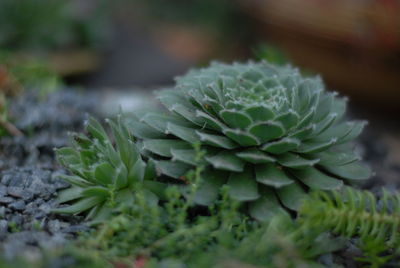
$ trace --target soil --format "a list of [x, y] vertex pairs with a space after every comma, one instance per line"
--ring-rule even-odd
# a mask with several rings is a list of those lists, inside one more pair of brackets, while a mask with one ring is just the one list
[[[21, 255], [30, 256], [39, 254], [40, 249], [62, 247], [79, 232], [88, 229], [82, 222], [82, 217], [53, 215], [50, 210], [57, 207], [56, 197], [58, 191], [70, 185], [57, 179], [58, 174], [66, 172], [55, 160], [53, 149], [64, 146], [68, 144], [68, 131], [81, 131], [85, 120], [89, 114], [99, 118], [105, 116], [100, 109], [102, 101], [100, 93], [94, 91], [82, 92], [69, 88], [65, 88], [51, 94], [45, 99], [41, 98], [33, 91], [29, 91], [12, 102], [10, 114], [14, 120], [14, 124], [23, 132], [25, 136], [13, 137], [1, 137], [0, 142], [0, 248], [4, 258], [9, 259]], [[382, 186], [391, 192], [400, 188], [400, 135], [393, 134], [399, 129], [387, 132], [384, 125], [376, 127], [369, 125], [355, 147], [364, 157], [365, 161], [372, 166], [377, 174], [361, 187], [368, 189], [379, 195]], [[319, 262], [329, 265], [335, 262], [347, 267], [360, 267], [351, 259], [362, 254], [351, 240], [345, 250], [333, 255], [329, 254], [321, 257]], [[385, 267], [397, 267], [396, 260]]]

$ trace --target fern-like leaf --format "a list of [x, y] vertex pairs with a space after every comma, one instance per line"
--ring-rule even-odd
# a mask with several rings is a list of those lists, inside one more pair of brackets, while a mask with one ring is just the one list
[[399, 233], [400, 221], [400, 194], [390, 194], [383, 189], [381, 198], [377, 199], [371, 192], [356, 190], [348, 187], [341, 192], [337, 191], [329, 192], [318, 191], [313, 193], [309, 199], [305, 200], [300, 210], [299, 220], [306, 228], [319, 229], [322, 231], [331, 231], [336, 234], [352, 238], [359, 238], [359, 244], [366, 257], [361, 260], [370, 262], [372, 267], [378, 267], [389, 259], [391, 256], [384, 256], [383, 252], [395, 251], [399, 251], [400, 245], [400, 237]]

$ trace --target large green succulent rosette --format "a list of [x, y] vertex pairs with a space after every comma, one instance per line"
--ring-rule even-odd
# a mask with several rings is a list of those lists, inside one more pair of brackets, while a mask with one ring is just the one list
[[240, 201], [252, 216], [260, 220], [265, 220], [280, 210], [297, 210], [303, 197], [310, 189], [327, 190], [339, 189], [345, 184], [367, 179], [370, 175], [370, 170], [359, 161], [360, 157], [354, 153], [351, 141], [359, 135], [367, 122], [361, 121], [347, 121], [343, 118], [345, 113], [347, 100], [339, 97], [333, 92], [327, 92], [323, 83], [319, 77], [303, 77], [298, 70], [290, 66], [275, 66], [265, 62], [251, 62], [230, 64], [212, 63], [209, 67], [190, 71], [185, 75], [176, 79], [176, 88], [159, 91], [156, 95], [167, 110], [159, 112], [147, 112], [130, 121], [129, 131], [141, 141], [142, 155], [153, 160], [159, 173], [177, 179], [184, 179], [183, 175], [197, 164], [192, 144], [199, 143], [206, 154], [202, 164], [206, 166], [206, 170], [203, 174], [203, 182], [196, 195], [195, 200], [200, 205], [210, 205], [217, 199], [221, 187], [225, 184], [229, 186], [231, 198]]

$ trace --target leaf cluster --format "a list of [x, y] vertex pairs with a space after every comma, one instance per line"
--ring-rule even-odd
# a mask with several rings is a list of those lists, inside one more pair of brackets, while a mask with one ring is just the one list
[[344, 118], [347, 100], [325, 90], [324, 83], [317, 77], [303, 77], [298, 70], [289, 66], [277, 66], [264, 62], [249, 62], [229, 64], [213, 63], [208, 67], [190, 71], [184, 76], [177, 78], [175, 88], [162, 90], [157, 93], [157, 97], [167, 110], [147, 112], [131, 118], [127, 128], [141, 142], [141, 154], [148, 159], [152, 159], [161, 174], [178, 179], [197, 164], [193, 161], [195, 153], [192, 147], [192, 143], [200, 143], [205, 153], [204, 162], [207, 174], [207, 192], [211, 194], [201, 200], [201, 205], [210, 205], [216, 200], [218, 191], [223, 184], [229, 186], [231, 198], [241, 202], [251, 216], [259, 220], [266, 220], [285, 209], [296, 211], [301, 200], [309, 190], [332, 190], [341, 188], [343, 185], [367, 179], [370, 175], [370, 170], [359, 161], [360, 157], [352, 151], [351, 141], [360, 134], [366, 122], [362, 121], [346, 121]]
[[400, 194], [390, 194], [383, 189], [381, 198], [377, 201], [376, 197], [370, 192], [357, 190], [347, 187], [344, 191], [324, 192], [314, 192], [309, 199], [305, 200], [300, 210], [299, 219], [304, 227], [310, 229], [316, 229], [321, 231], [330, 231], [338, 235], [350, 238], [357, 238], [359, 246], [363, 251], [364, 257], [359, 259], [368, 263], [373, 267], [379, 267], [390, 259], [399, 254], [400, 246], [400, 237], [399, 233], [400, 221]]
[[162, 183], [152, 180], [155, 176], [154, 169], [143, 161], [131, 136], [119, 118], [117, 122], [111, 120], [107, 121], [113, 133], [113, 141], [100, 123], [93, 118], [89, 118], [85, 126], [89, 136], [82, 134], [73, 134], [73, 147], [67, 147], [56, 150], [58, 161], [74, 175], [61, 175], [62, 179], [68, 182], [73, 186], [60, 193], [58, 200], [62, 203], [74, 201], [72, 205], [57, 209], [53, 212], [77, 214], [88, 211], [87, 219], [95, 220], [106, 219], [113, 208], [123, 203], [131, 203], [135, 202], [134, 192], [140, 190], [150, 204], [156, 205], [159, 198], [157, 194], [161, 193], [164, 187]]

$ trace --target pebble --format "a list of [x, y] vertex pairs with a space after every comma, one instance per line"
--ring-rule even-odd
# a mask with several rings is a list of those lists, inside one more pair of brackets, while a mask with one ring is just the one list
[[0, 204], [9, 204], [13, 202], [14, 200], [13, 198], [9, 197], [0, 197]]
[[15, 119], [15, 125], [24, 132], [33, 134], [19, 137], [1, 137], [0, 144], [1, 149], [0, 156], [0, 245], [2, 255], [9, 259], [22, 254], [27, 255], [36, 253], [39, 248], [52, 248], [64, 245], [68, 239], [75, 237], [76, 232], [87, 229], [80, 223], [83, 218], [74, 216], [52, 214], [51, 210], [58, 206], [56, 201], [57, 191], [68, 188], [69, 184], [59, 179], [57, 175], [67, 173], [56, 163], [53, 148], [68, 145], [67, 131], [81, 131], [87, 114], [96, 114], [96, 98], [86, 98], [69, 89], [53, 93], [44, 101], [37, 98], [34, 92], [29, 91], [20, 97], [13, 100], [10, 105], [11, 113]]
[[15, 210], [19, 211], [23, 211], [26, 207], [25, 202], [23, 200], [19, 200], [19, 201], [14, 202], [9, 205], [8, 207]]

